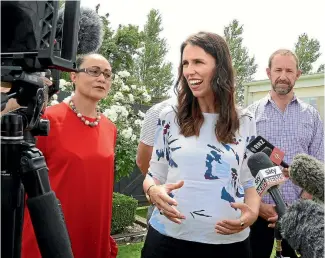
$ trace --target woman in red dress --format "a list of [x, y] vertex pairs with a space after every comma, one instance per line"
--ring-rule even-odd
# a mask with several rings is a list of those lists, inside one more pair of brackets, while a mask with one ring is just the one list
[[[114, 179], [114, 153], [117, 131], [115, 125], [98, 111], [97, 105], [100, 100], [106, 97], [111, 86], [112, 80], [111, 66], [107, 60], [99, 54], [89, 54], [77, 60], [78, 73], [71, 73], [71, 79], [75, 86], [75, 95], [65, 102], [47, 108], [44, 115], [50, 122], [50, 131], [47, 137], [38, 137], [37, 146], [43, 153], [49, 169], [49, 177], [51, 186], [61, 204], [71, 242], [74, 258], [110, 258], [116, 256], [117, 248], [110, 235], [112, 212], [112, 199]], [[22, 258], [36, 258], [41, 257], [29, 215], [26, 208], [23, 230]]]

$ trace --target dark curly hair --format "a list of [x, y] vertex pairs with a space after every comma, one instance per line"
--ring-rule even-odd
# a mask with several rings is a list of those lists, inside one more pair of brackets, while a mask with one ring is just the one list
[[215, 104], [216, 110], [219, 110], [219, 118], [216, 127], [216, 136], [219, 142], [228, 143], [233, 143], [235, 133], [239, 128], [239, 120], [235, 103], [235, 83], [233, 67], [229, 49], [225, 40], [220, 36], [216, 34], [207, 32], [200, 32], [189, 37], [181, 46], [181, 58], [178, 73], [178, 78], [175, 86], [175, 90], [178, 97], [178, 103], [176, 119], [180, 127], [180, 133], [187, 137], [195, 135], [198, 136], [199, 132], [204, 120], [197, 98], [193, 96], [190, 88], [183, 74], [183, 70], [182, 61], [184, 48], [189, 44], [200, 47], [207, 53], [214, 57], [215, 61], [215, 71], [211, 83], [212, 90], [214, 94]]

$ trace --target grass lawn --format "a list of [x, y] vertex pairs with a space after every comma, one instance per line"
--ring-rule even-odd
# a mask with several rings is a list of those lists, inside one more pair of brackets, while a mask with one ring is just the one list
[[[143, 245], [143, 241], [139, 243], [132, 244], [126, 245], [121, 245], [120, 244], [117, 258], [140, 258], [141, 250]], [[275, 256], [275, 248], [273, 248], [273, 251], [271, 256], [269, 257], [272, 258]]]
[[146, 219], [147, 215], [148, 208], [147, 206], [145, 207], [141, 207], [136, 210], [136, 213], [137, 215], [142, 217]]
[[138, 243], [126, 245], [120, 245], [119, 248], [118, 254], [117, 258], [140, 258], [141, 254], [141, 250], [143, 245], [143, 242]]

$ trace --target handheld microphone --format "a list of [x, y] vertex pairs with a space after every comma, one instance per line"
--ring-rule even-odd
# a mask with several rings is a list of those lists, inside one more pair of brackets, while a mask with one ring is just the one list
[[[90, 53], [97, 52], [102, 44], [103, 40], [103, 26], [102, 21], [99, 15], [93, 10], [89, 8], [80, 7], [80, 15], [79, 26], [80, 28], [78, 34], [78, 45], [77, 54], [82, 55]], [[58, 19], [57, 23], [58, 25], [57, 35], [61, 32], [64, 19], [64, 6], [58, 11]]]
[[289, 174], [292, 181], [314, 197], [324, 203], [324, 164], [313, 157], [309, 155], [305, 154], [299, 154], [294, 157], [293, 161], [289, 169]]
[[[272, 151], [269, 147], [265, 147], [262, 151], [264, 153], [270, 158], [273, 163], [274, 164], [278, 166], [280, 165], [281, 166], [285, 168], [287, 168], [288, 164], [287, 166], [287, 163], [283, 162], [284, 161], [280, 162], [278, 161], [280, 160], [274, 159], [274, 154], [276, 153], [272, 152]], [[274, 162], [277, 161], [279, 162]]]
[[263, 152], [258, 152], [249, 157], [247, 164], [254, 178], [255, 178], [256, 190], [261, 197], [267, 192], [270, 194], [276, 205], [276, 210], [280, 218], [285, 212], [286, 206], [281, 196], [281, 195], [277, 186], [285, 181], [285, 177], [284, 177], [280, 168], [276, 166], [274, 166], [272, 162], [267, 155]]
[[287, 168], [290, 166], [285, 162], [283, 160], [285, 153], [278, 148], [274, 146], [269, 142], [261, 136], [258, 136], [247, 145], [247, 149], [248, 149], [254, 153], [261, 152], [263, 149], [268, 148], [271, 150], [271, 154], [269, 155], [268, 155], [273, 163], [279, 166], [281, 166], [285, 168]]
[[286, 239], [289, 244], [293, 249], [298, 251], [304, 258], [324, 257], [324, 206], [314, 202], [310, 200], [299, 200], [293, 204], [288, 208], [286, 212], [280, 220], [281, 229], [281, 233], [284, 239]]

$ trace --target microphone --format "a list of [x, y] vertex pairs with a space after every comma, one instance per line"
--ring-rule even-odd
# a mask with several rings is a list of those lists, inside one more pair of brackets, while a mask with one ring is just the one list
[[280, 218], [285, 212], [286, 206], [281, 196], [281, 195], [277, 186], [285, 181], [285, 178], [281, 170], [278, 166], [274, 166], [272, 162], [267, 155], [263, 152], [258, 152], [249, 157], [247, 164], [254, 178], [255, 178], [256, 190], [259, 195], [262, 196], [267, 192], [270, 194], [276, 205], [276, 210]]
[[247, 145], [247, 149], [248, 149], [254, 153], [260, 152], [264, 150], [262, 149], [268, 148], [271, 150], [271, 154], [267, 153], [273, 163], [279, 166], [281, 166], [285, 168], [287, 168], [290, 166], [285, 162], [283, 160], [285, 153], [278, 148], [274, 146], [269, 142], [261, 136], [258, 136]]
[[[77, 54], [82, 55], [90, 53], [97, 52], [102, 44], [103, 40], [103, 24], [101, 19], [99, 15], [93, 10], [89, 8], [84, 7], [80, 7], [80, 15], [79, 26], [80, 28], [78, 34], [78, 45]], [[64, 14], [64, 6], [58, 11], [57, 32], [57, 36], [61, 33], [63, 28]]]
[[289, 244], [293, 249], [298, 251], [304, 258], [324, 257], [324, 206], [310, 200], [299, 200], [293, 204], [289, 207], [284, 215], [280, 220], [281, 229], [281, 233], [284, 239], [286, 239]]
[[289, 169], [289, 175], [292, 181], [307, 192], [317, 199], [324, 203], [324, 164], [313, 157], [309, 155], [305, 154], [299, 154], [294, 157], [293, 161]]
[[[268, 147], [266, 147], [261, 151], [264, 153], [270, 158], [273, 163], [273, 164], [277, 165], [281, 165], [282, 167], [287, 168], [288, 164], [287, 166], [287, 163], [286, 163], [282, 161], [283, 162], [279, 162], [275, 163], [274, 160], [274, 158], [273, 159], [271, 158], [275, 156], [274, 155], [274, 151], [272, 154], [272, 150]], [[277, 164], [278, 163], [280, 164]]]

